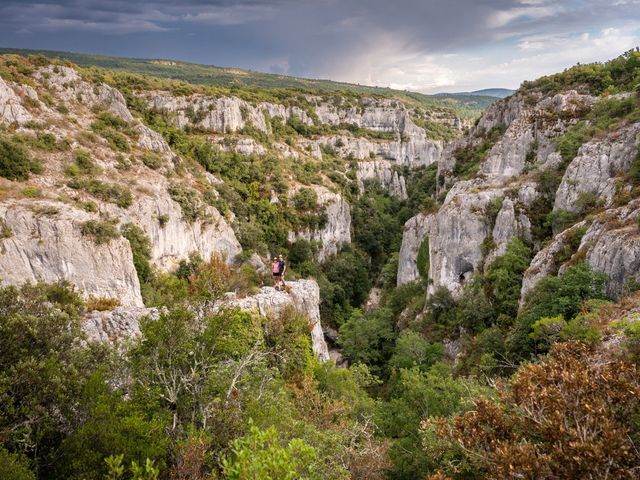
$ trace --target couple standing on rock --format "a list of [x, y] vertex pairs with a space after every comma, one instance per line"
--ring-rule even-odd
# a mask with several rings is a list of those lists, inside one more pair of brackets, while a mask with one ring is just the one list
[[272, 268], [274, 283], [276, 290], [280, 290], [286, 287], [285, 276], [286, 268], [286, 264], [283, 255], [279, 255], [279, 258], [274, 257], [272, 263]]

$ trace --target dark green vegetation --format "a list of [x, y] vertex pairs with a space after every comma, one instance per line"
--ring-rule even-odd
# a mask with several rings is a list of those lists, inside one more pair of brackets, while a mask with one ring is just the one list
[[311, 351], [307, 320], [291, 311], [278, 318], [265, 319], [234, 309], [196, 319], [176, 303], [157, 319], [142, 321], [143, 338], [117, 348], [83, 342], [80, 322], [84, 306], [77, 293], [67, 283], [0, 288], [0, 330], [3, 340], [0, 350], [0, 471], [5, 479], [83, 479], [232, 478], [236, 479], [275, 478], [346, 479], [351, 472], [363, 472], [358, 478], [381, 478], [374, 472], [383, 470], [384, 443], [376, 439], [366, 421], [374, 412], [374, 403], [363, 390], [373, 380], [364, 365], [347, 371], [316, 363]]
[[27, 180], [31, 174], [42, 173], [42, 167], [40, 162], [31, 158], [30, 154], [27, 151], [21, 144], [3, 135], [0, 138], [0, 176], [12, 180]]
[[0, 48], [0, 54], [37, 55], [68, 60], [82, 67], [93, 67], [143, 76], [149, 76], [165, 79], [180, 80], [186, 84], [215, 86], [222, 87], [228, 92], [234, 94], [249, 93], [262, 94], [266, 91], [272, 91], [277, 95], [287, 95], [287, 89], [295, 94], [324, 92], [329, 95], [336, 95], [344, 97], [368, 95], [393, 98], [413, 104], [434, 108], [452, 109], [460, 115], [471, 118], [477, 117], [486, 106], [496, 98], [450, 94], [443, 98], [437, 95], [431, 96], [414, 92], [395, 90], [387, 88], [358, 85], [327, 80], [317, 80], [271, 74], [233, 68], [225, 68], [166, 60], [154, 60], [113, 57], [41, 50], [35, 50]]

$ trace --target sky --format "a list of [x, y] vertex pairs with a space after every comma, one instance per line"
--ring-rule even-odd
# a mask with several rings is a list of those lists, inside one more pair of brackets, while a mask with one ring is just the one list
[[517, 88], [522, 81], [559, 71], [576, 64], [610, 59], [640, 44], [640, 0], [227, 0], [0, 0], [0, 46], [69, 51], [141, 58], [163, 58], [313, 78], [321, 78], [431, 93], [465, 91], [494, 87]]

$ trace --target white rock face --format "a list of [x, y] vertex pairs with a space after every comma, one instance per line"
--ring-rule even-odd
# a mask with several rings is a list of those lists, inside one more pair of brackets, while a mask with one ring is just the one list
[[125, 98], [119, 91], [103, 83], [98, 85], [84, 81], [80, 76], [73, 68], [62, 66], [50, 66], [39, 69], [34, 76], [44, 84], [50, 86], [63, 99], [69, 104], [78, 101], [90, 107], [97, 105], [104, 108], [113, 114], [128, 122], [132, 122], [134, 119], [127, 107]]
[[485, 267], [489, 267], [496, 258], [506, 253], [507, 244], [515, 237], [519, 237], [531, 241], [531, 224], [528, 218], [524, 213], [517, 211], [516, 205], [510, 198], [504, 198], [501, 208], [496, 218], [492, 234], [495, 245], [493, 250], [487, 257], [485, 263]]
[[[242, 249], [232, 229], [221, 214], [214, 207], [207, 207], [207, 212], [211, 222], [196, 221], [190, 224], [183, 220], [181, 208], [167, 193], [168, 182], [163, 177], [159, 177], [156, 182], [139, 182], [150, 195], [140, 196], [129, 209], [123, 210], [111, 205], [104, 205], [104, 209], [109, 211], [111, 215], [121, 219], [121, 223], [131, 222], [143, 229], [150, 239], [152, 247], [152, 262], [164, 270], [171, 270], [177, 267], [181, 259], [187, 259], [190, 253], [198, 252], [203, 259], [207, 260], [215, 253], [223, 255], [230, 263]], [[160, 218], [165, 220], [165, 224], [161, 224]]]
[[[27, 281], [35, 282], [40, 280], [48, 282], [67, 280], [74, 284], [87, 296], [118, 298], [122, 305], [143, 307], [138, 278], [133, 263], [132, 254], [127, 239], [119, 238], [102, 245], [96, 245], [92, 238], [82, 235], [80, 228], [83, 222], [93, 219], [93, 215], [61, 203], [45, 202], [22, 202], [9, 201], [0, 203], [0, 216], [12, 230], [12, 236], [0, 241], [0, 278], [6, 284], [21, 284]], [[59, 214], [39, 214], [34, 212], [33, 207], [59, 209]]]
[[559, 234], [544, 248], [539, 251], [534, 257], [526, 271], [524, 272], [521, 292], [520, 305], [522, 305], [528, 293], [545, 277], [550, 275], [554, 275], [558, 272], [559, 266], [556, 262], [555, 258], [563, 249], [569, 237], [577, 230], [585, 227], [586, 223], [585, 221], [579, 223]]
[[405, 178], [393, 169], [392, 165], [389, 161], [383, 160], [367, 161], [357, 162], [356, 168], [356, 174], [359, 188], [361, 192], [364, 190], [364, 184], [365, 180], [377, 179], [382, 187], [391, 195], [403, 200], [407, 199], [407, 192]]
[[606, 206], [611, 206], [612, 199], [615, 194], [615, 177], [628, 171], [635, 158], [640, 140], [640, 122], [608, 135], [604, 140], [593, 140], [580, 147], [578, 154], [569, 165], [564, 175], [556, 195], [554, 209], [562, 209], [574, 212], [580, 212], [581, 207], [576, 204], [581, 195], [590, 194], [596, 199], [603, 201]]
[[447, 196], [444, 204], [437, 213], [431, 227], [427, 233], [429, 237], [430, 268], [429, 277], [432, 282], [429, 288], [431, 292], [440, 286], [444, 286], [454, 293], [459, 291], [463, 285], [467, 283], [480, 266], [483, 258], [481, 246], [485, 238], [492, 233], [486, 220], [485, 209], [491, 200], [503, 195], [503, 191], [498, 189], [486, 190], [476, 192], [469, 188], [469, 182], [459, 182], [452, 189]]
[[[318, 205], [324, 206], [327, 216], [327, 223], [319, 230], [306, 229], [296, 232], [289, 232], [288, 241], [293, 242], [300, 239], [320, 241], [321, 245], [318, 252], [318, 260], [322, 261], [338, 252], [342, 245], [351, 243], [350, 231], [351, 223], [350, 206], [340, 195], [332, 192], [323, 186], [313, 185], [308, 188], [311, 188], [316, 192], [318, 200]], [[298, 186], [289, 192], [292, 197], [302, 186]]]
[[403, 231], [402, 243], [400, 248], [397, 278], [397, 285], [400, 286], [420, 279], [417, 263], [417, 258], [419, 249], [422, 242], [427, 235], [431, 227], [435, 221], [435, 215], [430, 215], [418, 214], [407, 221], [404, 226]]
[[[607, 274], [606, 294], [616, 299], [623, 295], [625, 283], [632, 279], [640, 282], [640, 233], [637, 226], [637, 220], [640, 215], [640, 201], [636, 200], [626, 206], [608, 210], [597, 217], [588, 228], [581, 240], [577, 253], [596, 271]], [[566, 271], [566, 265], [557, 265], [554, 258], [564, 245], [569, 235], [577, 229], [584, 228], [588, 224], [583, 221], [557, 235], [554, 240], [536, 255], [525, 273], [521, 293], [521, 303], [529, 291], [545, 276]]]
[[118, 307], [111, 311], [95, 311], [87, 313], [84, 318], [82, 326], [83, 330], [87, 336], [88, 340], [113, 343], [122, 340], [140, 337], [141, 333], [140, 328], [140, 320], [144, 317], [149, 316], [157, 320], [160, 312], [155, 308]]
[[8, 124], [23, 124], [33, 119], [32, 115], [26, 110], [22, 104], [20, 99], [9, 85], [0, 76], [0, 122]]
[[372, 140], [362, 137], [352, 137], [344, 135], [320, 137], [316, 140], [309, 141], [321, 145], [333, 147], [342, 158], [352, 157], [359, 160], [380, 157], [394, 162], [399, 165], [414, 167], [427, 166], [440, 160], [443, 149], [442, 141], [428, 140], [424, 131], [415, 126], [411, 130], [412, 134], [403, 133], [397, 140], [391, 141]]
[[140, 124], [135, 127], [138, 134], [138, 147], [160, 153], [170, 153], [171, 151], [170, 147], [161, 135], [145, 125]]
[[263, 287], [258, 294], [240, 299], [232, 299], [225, 301], [222, 305], [257, 311], [261, 316], [278, 315], [288, 306], [292, 306], [302, 313], [309, 319], [313, 350], [319, 360], [324, 361], [329, 360], [329, 351], [323, 334], [319, 311], [320, 299], [320, 291], [316, 280], [287, 281], [288, 292], [279, 291], [272, 287]]
[[[439, 160], [443, 147], [442, 142], [429, 139], [423, 129], [415, 125], [403, 104], [395, 101], [369, 99], [363, 107], [338, 107], [318, 101], [314, 96], [311, 101], [316, 102], [315, 112], [320, 122], [335, 125], [343, 123], [354, 124], [362, 128], [395, 133], [396, 139], [392, 141], [375, 141], [360, 137], [353, 137], [344, 135], [323, 137], [316, 140], [305, 140], [300, 143], [304, 152], [308, 144], [315, 144], [308, 153], [318, 159], [323, 158], [319, 146], [341, 144], [337, 149], [342, 156], [352, 156], [358, 159], [368, 158], [373, 154], [403, 165], [418, 166], [428, 165]], [[190, 125], [220, 133], [228, 133], [238, 131], [250, 124], [257, 129], [266, 133], [271, 133], [271, 125], [267, 122], [267, 118], [279, 118], [286, 121], [295, 116], [307, 125], [313, 125], [313, 120], [305, 110], [295, 106], [288, 107], [279, 104], [265, 103], [255, 105], [235, 97], [223, 97], [217, 98], [200, 95], [176, 97], [166, 92], [154, 92], [145, 96], [149, 108], [170, 113], [174, 124], [180, 129]], [[245, 148], [240, 146], [242, 154], [261, 153], [253, 146]]]

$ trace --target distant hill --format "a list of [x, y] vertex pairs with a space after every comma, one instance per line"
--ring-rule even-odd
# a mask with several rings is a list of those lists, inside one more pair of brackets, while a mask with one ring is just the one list
[[496, 97], [485, 97], [481, 95], [451, 94], [443, 95], [429, 95], [413, 92], [381, 87], [367, 86], [323, 79], [311, 79], [252, 71], [248, 70], [190, 63], [166, 59], [146, 59], [115, 57], [59, 51], [6, 48], [0, 48], [0, 54], [15, 54], [24, 55], [39, 54], [51, 58], [62, 58], [82, 67], [96, 67], [188, 82], [193, 84], [222, 86], [227, 88], [254, 89], [292, 89], [313, 92], [353, 92], [358, 94], [386, 96], [427, 106], [452, 109], [461, 117], [476, 118]]
[[490, 88], [488, 89], [483, 89], [470, 92], [469, 91], [469, 95], [480, 96], [487, 96], [500, 98], [504, 98], [513, 94], [515, 90], [503, 88]]

